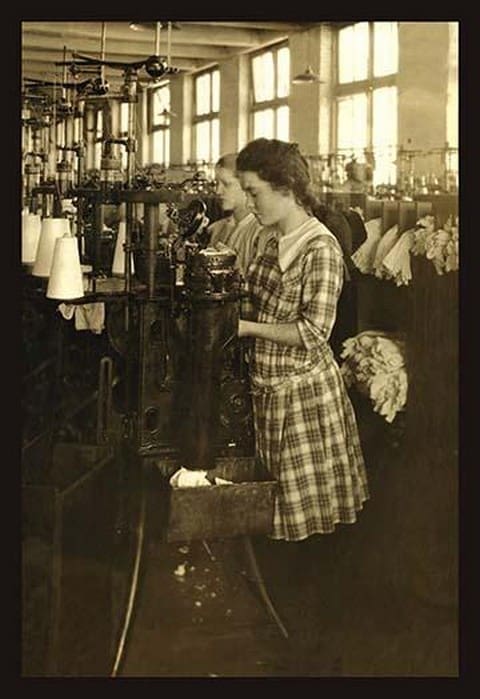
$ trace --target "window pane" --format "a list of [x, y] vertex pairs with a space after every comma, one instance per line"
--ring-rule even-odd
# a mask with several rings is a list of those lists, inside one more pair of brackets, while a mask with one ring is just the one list
[[212, 99], [211, 110], [214, 112], [218, 112], [220, 108], [220, 74], [219, 70], [212, 71]]
[[374, 60], [373, 73], [375, 77], [382, 76], [398, 72], [398, 22], [374, 22]]
[[447, 142], [450, 147], [458, 147], [459, 136], [458, 132], [459, 124], [459, 104], [458, 81], [458, 22], [449, 22], [449, 45], [448, 68], [447, 97], [447, 109], [446, 124]]
[[102, 110], [98, 110], [96, 113], [96, 138], [102, 138], [103, 134], [103, 114]]
[[165, 131], [165, 141], [164, 145], [165, 153], [165, 158], [164, 163], [167, 167], [168, 166], [170, 165], [170, 129], [169, 129]]
[[213, 119], [211, 122], [211, 151], [209, 159], [210, 162], [215, 163], [219, 159], [220, 155], [219, 150], [220, 136], [220, 132], [219, 119]]
[[163, 164], [165, 156], [164, 143], [164, 133], [163, 129], [158, 131], [154, 131], [152, 135], [153, 139], [153, 147], [152, 162], [154, 163]]
[[386, 87], [384, 88], [378, 88], [373, 91], [373, 146], [392, 146], [396, 147], [397, 139], [397, 87]]
[[392, 87], [374, 89], [373, 94], [373, 143], [375, 159], [374, 184], [386, 183], [393, 184], [396, 180], [396, 167], [395, 163], [397, 152], [397, 87]]
[[359, 160], [364, 154], [364, 150], [367, 145], [367, 95], [363, 93], [338, 99], [337, 106], [338, 111], [337, 128], [337, 149], [341, 152], [346, 152], [347, 155], [355, 155]]
[[356, 81], [366, 79], [368, 75], [369, 31], [368, 22], [361, 22], [351, 26], [339, 30], [338, 39], [338, 66], [339, 82], [343, 83]]
[[274, 65], [272, 52], [269, 51], [252, 58], [253, 77], [254, 97], [254, 102], [269, 100], [274, 98]]
[[170, 87], [166, 85], [155, 90], [152, 106], [153, 113], [152, 114], [152, 125], [156, 126], [161, 125], [169, 125], [169, 118], [164, 112], [170, 112]]
[[101, 162], [102, 148], [102, 143], [103, 142], [99, 141], [95, 143], [95, 157], [94, 155], [95, 161], [94, 168], [96, 169], [100, 169]]
[[128, 155], [126, 151], [126, 149], [122, 148], [120, 152], [121, 164], [122, 170], [126, 170], [127, 169], [128, 161]]
[[274, 113], [273, 109], [259, 111], [254, 113], [254, 134], [253, 138], [257, 138], [261, 137], [270, 138], [274, 138]]
[[289, 141], [289, 106], [281, 106], [276, 111], [276, 138], [285, 141]]
[[206, 114], [210, 112], [210, 73], [207, 73], [200, 76], [195, 79], [196, 110], [196, 115]]
[[[64, 142], [64, 124], [63, 122], [59, 122], [56, 126], [56, 141], [57, 145], [65, 145]], [[97, 134], [97, 138], [100, 137], [101, 139], [101, 132], [99, 137]]]
[[128, 103], [122, 102], [120, 106], [120, 130], [121, 134], [128, 134], [128, 110], [129, 106]]
[[157, 163], [163, 163], [164, 152], [163, 151], [163, 131], [153, 131], [153, 147], [152, 162]]
[[209, 161], [210, 157], [210, 121], [204, 121], [196, 124], [196, 161]]
[[288, 46], [282, 48], [277, 51], [277, 97], [281, 98], [289, 96], [290, 76], [290, 54]]

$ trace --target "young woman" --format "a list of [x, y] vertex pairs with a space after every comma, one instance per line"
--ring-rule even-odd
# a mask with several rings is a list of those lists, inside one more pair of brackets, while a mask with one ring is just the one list
[[337, 523], [353, 523], [369, 495], [366, 474], [354, 412], [329, 342], [343, 280], [344, 268], [342, 250], [334, 235], [312, 213], [317, 203], [311, 192], [308, 165], [295, 144], [261, 138], [251, 142], [239, 153], [236, 165], [238, 177], [259, 222], [268, 229], [263, 249], [249, 267], [246, 281], [252, 305], [251, 317], [239, 320], [239, 336], [255, 338], [250, 364], [257, 455], [278, 483], [278, 487], [271, 538], [297, 542], [312, 535], [333, 532]]
[[258, 235], [262, 227], [254, 215], [248, 209], [246, 196], [242, 189], [239, 181], [236, 176], [236, 154], [228, 154], [221, 157], [215, 166], [215, 176], [217, 184], [217, 193], [219, 197], [224, 211], [229, 212], [228, 216], [211, 224], [207, 231], [210, 235], [209, 244], [214, 247], [220, 243], [229, 247], [237, 252], [237, 262], [244, 278], [249, 264], [255, 255], [258, 242]]

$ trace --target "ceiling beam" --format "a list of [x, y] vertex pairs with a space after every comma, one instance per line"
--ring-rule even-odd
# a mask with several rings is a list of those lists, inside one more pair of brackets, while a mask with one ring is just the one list
[[[228, 26], [203, 26], [193, 22], [183, 24], [180, 29], [171, 31], [172, 44], [208, 44], [218, 46], [247, 47], [254, 47], [259, 44], [285, 37], [289, 33], [284, 31], [269, 31], [258, 29], [237, 28]], [[102, 27], [102, 22], [22, 22], [22, 31], [36, 32], [38, 36], [45, 35], [60, 39], [67, 43], [73, 39], [80, 39], [84, 38], [97, 39], [99, 46]], [[136, 41], [148, 43], [153, 46], [155, 35], [154, 30], [136, 31], [131, 30], [127, 22], [107, 22], [106, 31], [106, 49], [110, 40]], [[167, 30], [163, 29], [160, 36], [166, 41]]]
[[[63, 77], [62, 72], [55, 72], [55, 67], [50, 63], [34, 62], [22, 63], [22, 75], [23, 79], [34, 78], [52, 81], [56, 80], [61, 81]], [[106, 68], [105, 73], [105, 79], [112, 85], [118, 86], [124, 83], [124, 78], [120, 71]], [[145, 83], [150, 79], [142, 70], [139, 74], [140, 83]], [[96, 77], [91, 74], [86, 74], [79, 77], [79, 82], [81, 82], [89, 77]], [[73, 82], [71, 76], [67, 75], [67, 82]], [[152, 80], [152, 85], [154, 84]]]
[[[172, 42], [170, 56], [174, 58], [208, 59], [210, 61], [219, 61], [231, 57], [233, 49], [220, 46], [213, 46], [208, 44], [200, 45], [176, 44]], [[123, 54], [138, 59], [152, 55], [155, 49], [154, 42], [139, 42], [134, 35], [129, 41], [123, 40], [110, 40], [107, 35], [106, 46], [106, 55], [108, 60], [114, 54], [121, 55]], [[39, 34], [35, 32], [26, 31], [23, 35], [22, 46], [31, 51], [62, 51], [62, 57], [54, 60], [63, 60], [63, 46], [59, 45], [58, 38], [45, 34]], [[100, 43], [98, 39], [90, 37], [81, 39], [70, 39], [67, 44], [67, 60], [71, 57], [72, 51], [95, 56], [100, 56]], [[161, 38], [160, 47], [160, 55], [167, 55], [166, 41]]]
[[[63, 60], [63, 52], [45, 51], [38, 51], [22, 50], [22, 60], [25, 66], [39, 64], [48, 65], [50, 70], [54, 71], [57, 70], [60, 74], [64, 66], [56, 66], [54, 62]], [[176, 58], [171, 61], [174, 67], [184, 71], [197, 70], [205, 65], [205, 60], [197, 60], [190, 58]], [[107, 60], [124, 62], [127, 63], [132, 63], [147, 57], [136, 54], [112, 54], [107, 56]], [[123, 70], [112, 68], [111, 70], [121, 75]], [[106, 70], [109, 70], [109, 66], [106, 66]], [[67, 61], [69, 60], [67, 54]]]
[[275, 31], [285, 33], [289, 33], [304, 30], [306, 25], [311, 24], [312, 23], [290, 22], [286, 21], [268, 22], [260, 21], [256, 22], [218, 21], [206, 21], [200, 20], [199, 22], [189, 23], [185, 24], [194, 24], [200, 26], [213, 26], [222, 27], [241, 28], [256, 29], [264, 31]]

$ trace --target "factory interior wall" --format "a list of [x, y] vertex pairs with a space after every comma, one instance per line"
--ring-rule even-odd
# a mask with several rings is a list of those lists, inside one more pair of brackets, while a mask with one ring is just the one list
[[[447, 110], [448, 82], [455, 81], [452, 46], [457, 39], [448, 22], [399, 22], [398, 121], [398, 144], [418, 151], [444, 147], [447, 140]], [[309, 85], [292, 85], [290, 99], [290, 139], [298, 143], [303, 152], [310, 154], [329, 152], [332, 144], [331, 106], [332, 92], [331, 69], [334, 49], [333, 32], [327, 26], [292, 35], [289, 40], [292, 75], [305, 69], [308, 61], [319, 74], [324, 83]], [[221, 75], [220, 138], [220, 151], [225, 153], [242, 147], [247, 143], [248, 99], [248, 55], [219, 62]], [[191, 157], [191, 96], [187, 83], [191, 78], [186, 77], [172, 82], [172, 110], [178, 115], [172, 126], [171, 163], [183, 162]], [[439, 158], [433, 158], [431, 162], [425, 159], [424, 167], [429, 170], [439, 169]]]

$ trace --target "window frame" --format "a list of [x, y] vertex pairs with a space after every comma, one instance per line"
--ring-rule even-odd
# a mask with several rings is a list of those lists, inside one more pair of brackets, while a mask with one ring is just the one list
[[[376, 89], [394, 86], [397, 90], [397, 106], [398, 104], [398, 64], [396, 72], [381, 76], [374, 77], [374, 29], [375, 21], [369, 21], [367, 78], [362, 80], [339, 83], [339, 32], [347, 26], [351, 26], [358, 23], [356, 22], [339, 28], [335, 34], [334, 87], [333, 91], [332, 118], [333, 128], [331, 132], [331, 151], [338, 155], [342, 155], [344, 150], [340, 151], [338, 144], [338, 111], [339, 98], [350, 97], [359, 94], [365, 94], [367, 98], [367, 111], [366, 152], [372, 154], [375, 158], [375, 149], [373, 141], [373, 94]], [[398, 121], [397, 124], [397, 142], [394, 147], [398, 149]], [[397, 120], [398, 118], [398, 105], [397, 107]]]
[[[193, 77], [193, 101], [192, 128], [193, 132], [192, 145], [192, 161], [197, 164], [208, 164], [212, 165], [215, 158], [212, 152], [212, 124], [214, 120], [218, 120], [219, 130], [219, 139], [220, 137], [220, 113], [221, 91], [221, 74], [219, 65], [215, 65], [203, 70], [195, 73]], [[210, 75], [210, 111], [201, 114], [197, 114], [197, 80], [205, 75]], [[209, 122], [209, 146], [210, 160], [208, 161], [197, 158], [197, 124]], [[218, 94], [218, 110], [212, 110], [213, 96], [212, 84], [213, 80], [212, 75], [218, 71], [219, 96]]]
[[287, 107], [289, 111], [289, 133], [290, 131], [290, 103], [289, 105], [290, 89], [288, 95], [284, 97], [275, 97], [269, 100], [255, 101], [253, 60], [258, 56], [269, 52], [273, 52], [274, 62], [274, 95], [277, 95], [278, 85], [278, 77], [277, 54], [280, 49], [287, 48], [290, 53], [290, 48], [288, 40], [284, 40], [261, 48], [249, 54], [249, 111], [248, 126], [249, 140], [255, 138], [254, 133], [254, 125], [255, 113], [267, 110], [272, 109], [274, 113], [273, 124], [274, 122], [274, 133], [272, 138], [278, 138], [277, 131], [277, 110], [281, 107]]
[[[149, 156], [149, 161], [151, 164], [156, 163], [168, 167], [170, 163], [170, 143], [168, 150], [168, 160], [165, 156], [167, 151], [166, 144], [166, 138], [170, 139], [171, 135], [170, 129], [171, 127], [171, 121], [170, 116], [164, 116], [165, 122], [160, 124], [154, 122], [154, 116], [153, 112], [155, 108], [156, 95], [157, 91], [167, 88], [170, 92], [170, 81], [165, 81], [156, 86], [148, 91], [147, 102], [147, 130], [149, 142], [148, 144]], [[164, 157], [162, 162], [158, 163], [154, 158], [154, 134], [162, 132]]]

